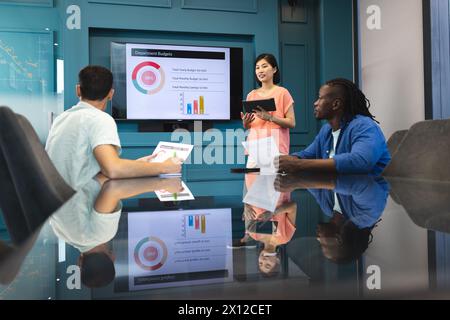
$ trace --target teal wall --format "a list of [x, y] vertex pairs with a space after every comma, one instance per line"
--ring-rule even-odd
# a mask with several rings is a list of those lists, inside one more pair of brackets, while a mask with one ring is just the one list
[[[65, 105], [69, 106], [76, 102], [75, 94], [68, 89], [76, 86], [76, 75], [78, 70], [90, 62], [89, 37], [89, 28], [117, 30], [120, 34], [126, 30], [132, 38], [134, 31], [138, 38], [142, 31], [148, 31], [158, 34], [162, 32], [169, 32], [168, 37], [183, 41], [189, 40], [197, 43], [214, 44], [222, 36], [234, 36], [251, 38], [254, 52], [274, 52], [278, 57], [278, 6], [276, 1], [270, 0], [237, 0], [221, 1], [213, 0], [193, 1], [181, 0], [163, 1], [153, 0], [143, 1], [149, 6], [124, 5], [138, 1], [94, 1], [84, 0], [76, 2], [81, 6], [82, 18], [82, 27], [80, 31], [64, 29], [63, 36], [65, 44], [64, 51], [66, 69], [65, 80], [66, 88]], [[121, 3], [117, 5], [111, 5], [110, 2]], [[165, 4], [169, 7], [156, 7]], [[246, 80], [250, 75], [244, 74]], [[201, 9], [191, 9], [193, 7]], [[245, 58], [250, 59], [250, 55]]]
[[[253, 58], [261, 52], [272, 52], [279, 59], [282, 75], [282, 85], [288, 88], [296, 101], [297, 128], [291, 131], [291, 151], [300, 150], [310, 143], [320, 126], [312, 115], [312, 106], [321, 83], [334, 76], [353, 78], [352, 13], [352, 0], [306, 0], [298, 1], [300, 9], [305, 11], [305, 19], [298, 21], [285, 21], [281, 9], [287, 5], [287, 0], [230, 0], [226, 1], [212, 0], [53, 0], [42, 0], [43, 6], [6, 5], [0, 0], [0, 28], [41, 30], [47, 28], [53, 32], [55, 41], [55, 57], [64, 59], [64, 109], [69, 108], [78, 101], [75, 92], [78, 71], [89, 62], [109, 66], [109, 42], [113, 40], [146, 41], [157, 41], [161, 43], [240, 46], [244, 48], [244, 95], [254, 87]], [[124, 148], [123, 156], [131, 158], [150, 153], [159, 141], [169, 139], [171, 135], [164, 133], [137, 133], [137, 123], [119, 123], [119, 132]], [[67, 15], [66, 8], [74, 3], [81, 8], [81, 30], [69, 30], [66, 26]], [[242, 127], [240, 121], [216, 122], [213, 127], [223, 130]], [[39, 107], [25, 114], [32, 122]], [[222, 143], [223, 151], [234, 147], [235, 142]], [[201, 165], [191, 165], [188, 170], [201, 169]], [[242, 152], [238, 146], [236, 154]], [[200, 144], [208, 145], [208, 141]]]
[[[7, 105], [17, 112], [26, 115], [37, 132], [41, 142], [45, 141], [49, 129], [48, 114], [62, 109], [62, 101], [57, 102], [57, 97], [52, 93], [55, 89], [54, 77], [55, 73], [54, 67], [55, 63], [54, 58], [61, 57], [61, 50], [59, 46], [54, 46], [53, 43], [61, 43], [62, 20], [59, 9], [47, 0], [42, 0], [42, 5], [22, 5], [10, 4], [18, 1], [0, 1], [0, 41], [4, 40], [0, 50], [0, 78], [6, 79], [2, 70], [8, 71], [10, 60], [4, 46], [16, 49], [15, 55], [20, 62], [32, 61], [36, 62], [35, 58], [39, 55], [36, 44], [40, 42], [39, 48], [48, 48], [49, 52], [44, 53], [52, 58], [45, 67], [41, 62], [38, 68], [44, 72], [33, 72], [33, 83], [29, 90], [21, 91], [18, 96], [9, 88], [0, 86], [0, 105]], [[35, 42], [19, 41], [18, 45], [5, 41], [4, 36], [9, 37], [8, 32], [13, 32], [22, 38], [35, 38], [40, 36], [44, 39], [48, 39], [49, 45], [38, 40]], [[23, 53], [23, 48], [33, 48], [29, 58], [16, 52]], [[42, 76], [42, 81], [38, 80], [36, 76]], [[12, 63], [13, 68], [18, 66]], [[55, 0], [54, 4], [59, 2]]]
[[[0, 29], [20, 29], [45, 30], [45, 28], [49, 28], [50, 30], [54, 31], [56, 36], [61, 34], [62, 24], [62, 20], [59, 9], [55, 7], [41, 6], [24, 6], [20, 5], [4, 4], [4, 1], [0, 1]], [[55, 0], [55, 5], [60, 1]]]
[[279, 27], [280, 36], [281, 66], [283, 84], [293, 96], [295, 103], [296, 127], [291, 130], [291, 151], [296, 152], [305, 148], [313, 139], [316, 134], [319, 125], [313, 115], [313, 104], [316, 98], [316, 91], [320, 84], [318, 73], [320, 60], [318, 56], [320, 48], [317, 41], [319, 16], [318, 15], [318, 9], [321, 1], [309, 0], [304, 0], [303, 7], [299, 9], [303, 12], [302, 19], [297, 22], [289, 22], [289, 15], [290, 9], [286, 0], [282, 2], [282, 8], [286, 8], [288, 15], [287, 17], [281, 17]]
[[319, 29], [320, 59], [319, 68], [320, 82], [322, 83], [328, 80], [339, 77], [344, 77], [349, 79], [353, 79], [353, 15], [352, 0], [321, 0], [319, 7]]
[[[134, 5], [126, 5], [138, 1], [114, 1], [117, 5], [111, 5], [109, 1], [93, 1], [85, 0], [79, 2], [82, 14], [82, 28], [78, 31], [63, 29], [65, 65], [65, 108], [69, 107], [77, 101], [73, 89], [77, 83], [76, 75], [79, 69], [89, 63], [109, 64], [109, 41], [113, 39], [129, 41], [146, 39], [145, 43], [153, 39], [163, 43], [178, 43], [200, 45], [222, 45], [239, 46], [244, 48], [244, 93], [253, 89], [253, 59], [258, 52], [272, 52], [279, 58], [278, 3], [272, 0], [233, 0], [229, 1], [201, 0], [144, 1], [148, 6]], [[132, 122], [124, 125], [119, 123], [120, 136], [124, 149], [123, 156], [130, 159], [151, 153], [160, 140], [170, 140], [170, 134], [161, 133], [147, 134], [137, 132], [137, 124]], [[229, 175], [229, 168], [236, 165], [228, 165], [208, 167], [208, 173], [204, 172], [205, 165], [188, 165], [184, 170], [188, 178], [199, 180], [213, 175], [227, 179], [237, 178]], [[235, 154], [243, 152], [240, 142], [217, 144], [224, 154], [228, 148], [234, 148]], [[214, 128], [229, 129], [242, 127], [240, 121], [231, 121], [226, 123], [215, 123]], [[195, 152], [202, 153], [209, 141], [196, 143]]]
[[[244, 47], [244, 95], [254, 87], [253, 58], [261, 52], [271, 52], [279, 59], [282, 75], [282, 85], [288, 88], [296, 101], [297, 128], [291, 131], [292, 152], [302, 149], [313, 139], [320, 125], [312, 116], [312, 106], [321, 83], [327, 79], [339, 76], [353, 78], [352, 13], [352, 0], [306, 0], [298, 1], [305, 13], [306, 20], [292, 22], [283, 21], [280, 8], [288, 4], [285, 0], [129, 0], [41, 0], [42, 5], [13, 5], [5, 3], [22, 1], [0, 1], [0, 30], [27, 30], [52, 32], [54, 43], [54, 58], [64, 59], [64, 109], [70, 108], [76, 102], [75, 89], [78, 71], [88, 63], [109, 64], [109, 41], [113, 39], [153, 39], [166, 43], [187, 43], [201, 45], [222, 45]], [[160, 140], [170, 140], [170, 133], [138, 133], [136, 123], [118, 124], [125, 157], [133, 158], [150, 153]], [[183, 174], [184, 180], [203, 182], [213, 178], [228, 180], [243, 179], [240, 175], [229, 175], [229, 166], [188, 165]], [[42, 126], [41, 131], [47, 129], [37, 119], [45, 118], [50, 109], [39, 105], [30, 105], [20, 110], [36, 127]], [[73, 3], [81, 7], [81, 30], [68, 30], [66, 26], [66, 8]], [[234, 150], [235, 159], [242, 148], [236, 148], [235, 140], [217, 144], [226, 151]], [[240, 121], [214, 123], [215, 127], [222, 130], [241, 127]], [[197, 143], [196, 150], [202, 152], [208, 141]], [[54, 266], [50, 266], [51, 274], [55, 275]], [[45, 134], [40, 134], [41, 140], [45, 141]], [[4, 99], [0, 96], [0, 105], [4, 104]], [[235, 185], [230, 181], [230, 189]], [[0, 229], [4, 227], [0, 221]]]
[[0, 240], [3, 240], [8, 239], [8, 236], [5, 230], [6, 230], [6, 226], [4, 222], [2, 216], [2, 212], [0, 207]]
[[[288, 15], [287, 19], [282, 16], [279, 23], [280, 45], [283, 85], [288, 88], [294, 98], [296, 105], [295, 109], [297, 127], [291, 131], [291, 152], [302, 150], [312, 141], [321, 125], [313, 116], [313, 104], [317, 97], [320, 86], [327, 80], [338, 77], [353, 79], [353, 47], [352, 0], [304, 0], [299, 2], [300, 8], [296, 8], [297, 12], [302, 11], [297, 22], [289, 21], [290, 8], [287, 9]], [[281, 11], [288, 6], [287, 1], [281, 1]]]

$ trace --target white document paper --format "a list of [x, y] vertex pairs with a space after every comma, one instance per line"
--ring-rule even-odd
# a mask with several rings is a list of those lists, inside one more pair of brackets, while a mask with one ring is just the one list
[[162, 202], [173, 201], [180, 201], [193, 200], [195, 199], [192, 193], [183, 181], [182, 184], [183, 191], [176, 193], [172, 193], [164, 191], [155, 191], [155, 193], [160, 201]]
[[[172, 157], [176, 157], [182, 161], [182, 162], [186, 161], [190, 154], [193, 148], [193, 145], [184, 144], [168, 142], [159, 142], [152, 155], [158, 155], [150, 162], [163, 162], [168, 159]], [[162, 174], [158, 176], [163, 178], [168, 177], [181, 176], [181, 173], [173, 173], [169, 174]]]
[[257, 164], [260, 169], [260, 174], [276, 174], [279, 169], [275, 167], [274, 160], [276, 157], [280, 156], [280, 153], [278, 147], [275, 142], [274, 138], [271, 136], [265, 138], [243, 142], [243, 146], [247, 151], [249, 155]]
[[274, 212], [280, 197], [281, 193], [276, 191], [274, 187], [274, 183], [277, 175], [258, 175], [254, 182], [248, 191], [243, 200], [244, 203], [264, 209], [270, 212]]
[[184, 144], [168, 142], [159, 142], [156, 148], [152, 154], [157, 156], [150, 162], [163, 162], [171, 157], [175, 157], [179, 158], [182, 162], [186, 161], [190, 154], [193, 148], [193, 145]]

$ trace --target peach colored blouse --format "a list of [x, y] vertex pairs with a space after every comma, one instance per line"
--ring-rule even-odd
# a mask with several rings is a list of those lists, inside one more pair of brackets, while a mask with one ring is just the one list
[[[290, 141], [289, 130], [288, 128], [284, 128], [272, 122], [263, 120], [255, 117], [255, 119], [251, 124], [248, 137], [249, 141], [273, 136], [281, 154], [289, 154]], [[294, 102], [294, 101], [288, 90], [282, 87], [278, 86], [270, 96], [262, 96], [255, 90], [251, 91], [247, 96], [247, 100], [260, 100], [273, 98], [275, 99], [276, 111], [268, 113], [274, 116], [284, 119], [289, 108]]]
[[[270, 220], [278, 222], [277, 231], [271, 235], [271, 242], [276, 245], [280, 245], [288, 243], [292, 238], [295, 233], [296, 228], [289, 219], [287, 213], [279, 213]], [[267, 238], [268, 235], [249, 232], [250, 237], [257, 241], [261, 241], [262, 239]]]

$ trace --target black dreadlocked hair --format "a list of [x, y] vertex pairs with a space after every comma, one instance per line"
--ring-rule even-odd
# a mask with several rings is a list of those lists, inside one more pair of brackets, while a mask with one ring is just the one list
[[330, 80], [325, 83], [331, 87], [340, 87], [340, 92], [344, 101], [344, 113], [346, 118], [345, 120], [349, 121], [357, 115], [361, 115], [369, 117], [375, 122], [379, 123], [375, 118], [370, 112], [369, 109], [371, 105], [369, 100], [365, 96], [363, 92], [358, 88], [358, 86], [351, 81], [341, 78]]

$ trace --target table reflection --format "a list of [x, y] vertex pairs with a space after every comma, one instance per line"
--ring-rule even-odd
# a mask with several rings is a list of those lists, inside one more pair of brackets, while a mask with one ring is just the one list
[[244, 237], [234, 242], [234, 247], [251, 247], [254, 242], [259, 243], [258, 267], [260, 272], [267, 277], [273, 277], [278, 275], [281, 269], [280, 246], [289, 242], [293, 236], [296, 230], [297, 203], [291, 201], [291, 194], [287, 192], [280, 193], [274, 189], [274, 182], [277, 176], [268, 176], [252, 174], [247, 174], [245, 177], [243, 220], [245, 221], [245, 232]]
[[92, 288], [107, 286], [115, 277], [115, 255], [110, 242], [116, 235], [122, 211], [122, 205], [121, 200], [144, 193], [163, 190], [175, 193], [183, 191], [180, 178], [163, 179], [157, 178], [123, 179], [119, 180], [109, 180], [104, 176], [100, 174], [78, 190], [74, 197], [53, 215], [50, 219], [50, 225], [58, 238], [79, 251], [78, 265], [80, 269], [81, 281], [85, 286]]
[[[42, 233], [41, 229], [46, 217], [26, 235], [19, 218], [6, 217], [8, 232], [0, 244], [0, 281], [19, 291], [18, 284], [32, 291], [45, 283], [48, 289], [56, 286], [57, 292], [47, 296], [66, 299], [160, 297], [180, 299], [188, 298], [251, 298], [251, 292], [257, 292], [257, 298], [289, 297], [294, 298], [313, 290], [319, 297], [333, 289], [345, 296], [360, 297], [364, 292], [367, 266], [378, 263], [378, 259], [388, 259], [381, 267], [383, 271], [390, 266], [388, 261], [400, 261], [410, 253], [397, 252], [386, 255], [379, 245], [398, 240], [392, 232], [392, 214], [380, 221], [391, 205], [397, 210], [405, 209], [403, 216], [421, 226], [446, 232], [448, 185], [406, 181], [386, 181], [382, 178], [369, 176], [301, 175], [269, 175], [247, 174], [231, 181], [185, 181], [161, 178], [108, 180], [99, 175], [77, 191], [76, 195], [57, 212], [50, 217], [44, 227], [50, 233]], [[80, 288], [75, 283], [76, 267], [80, 274]], [[0, 298], [8, 297], [12, 291], [0, 291]], [[390, 191], [398, 205], [392, 201], [386, 207]], [[404, 226], [408, 221], [398, 220], [396, 227]], [[19, 230], [23, 241], [19, 241], [15, 230]], [[396, 212], [395, 219], [400, 219], [401, 212]], [[55, 234], [58, 239], [57, 243], [52, 238]], [[430, 269], [421, 270], [426, 274]]]
[[386, 206], [390, 188], [388, 182], [381, 177], [369, 176], [335, 175], [315, 175], [304, 174], [300, 175], [278, 176], [275, 182], [275, 188], [280, 191], [305, 189], [312, 195], [326, 217], [327, 221], [318, 223], [316, 231], [317, 240], [320, 244], [323, 255], [332, 262], [344, 264], [357, 260], [367, 249], [372, 239], [372, 231], [380, 220]]

